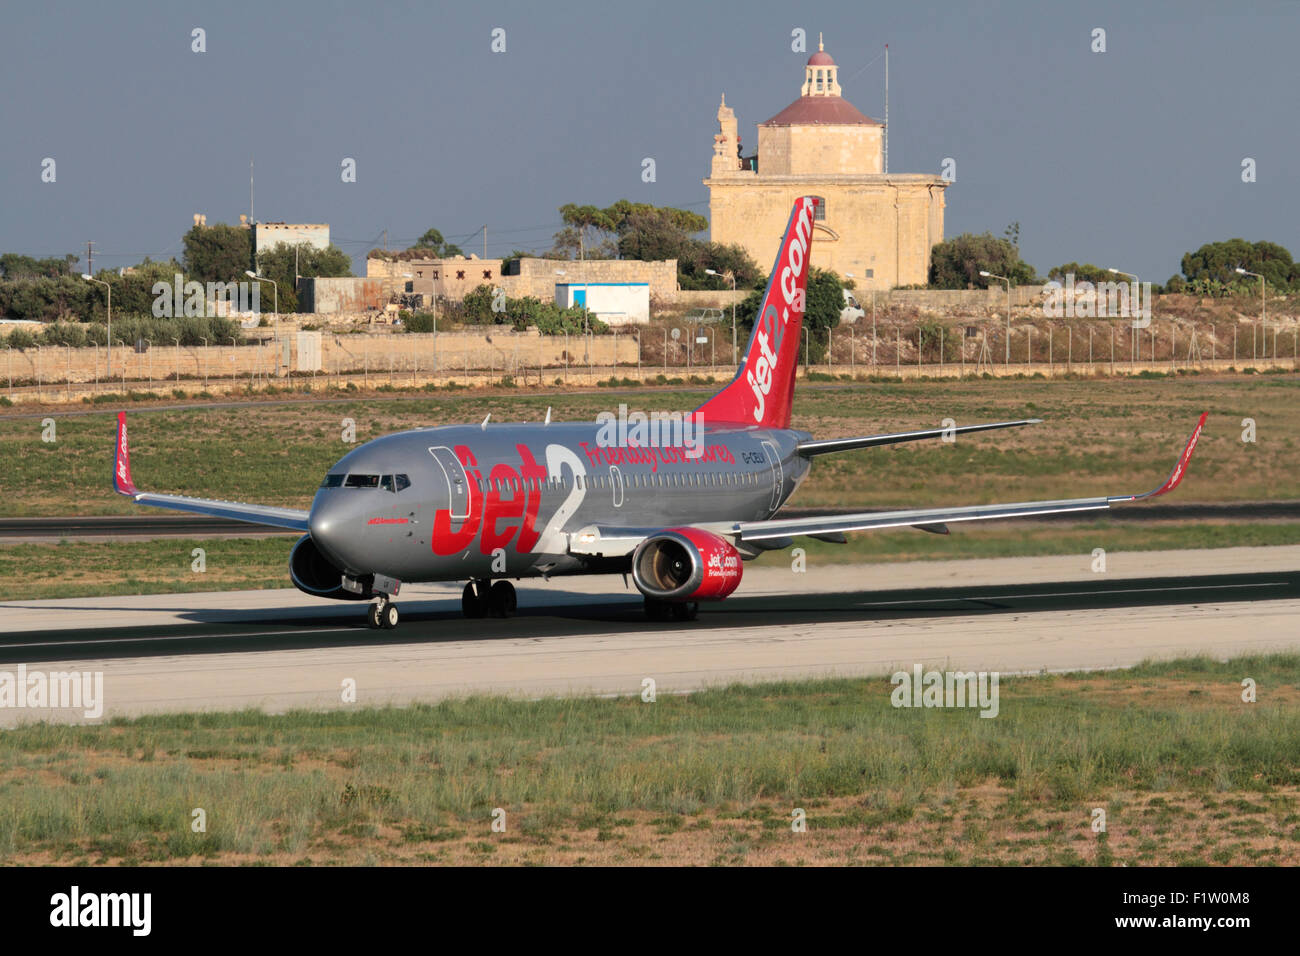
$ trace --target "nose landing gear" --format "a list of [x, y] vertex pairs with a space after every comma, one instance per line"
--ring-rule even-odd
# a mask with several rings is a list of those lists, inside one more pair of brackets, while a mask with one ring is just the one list
[[397, 606], [386, 596], [382, 595], [378, 601], [369, 606], [367, 622], [369, 627], [373, 629], [394, 629], [399, 621], [399, 614]]
[[467, 583], [462, 594], [462, 609], [465, 617], [473, 619], [486, 617], [505, 618], [512, 617], [517, 606], [516, 592], [512, 584], [504, 580], [491, 581], [487, 578]]

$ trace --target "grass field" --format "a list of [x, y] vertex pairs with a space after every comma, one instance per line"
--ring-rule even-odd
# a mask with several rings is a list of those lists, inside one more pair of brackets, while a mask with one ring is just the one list
[[[0, 734], [0, 853], [7, 863], [512, 863], [1296, 865], [1300, 856], [1300, 655], [1241, 658], [1224, 664], [1195, 658], [1122, 671], [1003, 679], [998, 717], [983, 720], [974, 709], [895, 709], [888, 679], [820, 680], [730, 687], [656, 700], [469, 698], [401, 709], [157, 716], [81, 727], [33, 725]], [[1258, 683], [1258, 703], [1242, 703], [1240, 682], [1248, 676]], [[793, 832], [794, 810], [806, 812], [807, 832]], [[195, 808], [205, 811], [206, 832], [192, 831]], [[1095, 809], [1106, 811], [1106, 832], [1092, 830]], [[496, 809], [504, 810], [505, 832], [491, 829]]]
[[[1044, 417], [1042, 426], [964, 437], [954, 443], [915, 443], [821, 458], [794, 503], [809, 506], [920, 506], [1144, 492], [1163, 480], [1202, 409], [1211, 414], [1188, 479], [1178, 493], [1185, 502], [1300, 499], [1300, 375], [1209, 377], [1190, 376], [1159, 380], [874, 382], [840, 387], [801, 385], [796, 394], [794, 425], [824, 438], [939, 425], [947, 417], [960, 424], [1023, 417]], [[503, 389], [477, 393], [455, 392], [426, 397], [347, 399], [302, 403], [140, 411], [132, 414], [132, 462], [137, 486], [147, 489], [305, 508], [326, 469], [351, 447], [342, 443], [342, 419], [355, 419], [358, 442], [401, 429], [481, 420], [490, 411], [495, 421], [540, 421], [551, 404], [556, 420], [592, 418], [624, 401], [641, 410], [694, 408], [711, 389], [600, 391], [556, 397]], [[41, 418], [0, 417], [0, 515], [121, 514], [140, 510], [112, 493], [109, 485], [114, 434], [113, 413], [62, 416], [55, 412], [56, 442], [43, 442]], [[1242, 443], [1243, 418], [1255, 419], [1257, 442]]]
[[[215, 591], [291, 587], [286, 566], [295, 537], [236, 539], [164, 539], [140, 541], [0, 544], [0, 601], [111, 595]], [[956, 526], [948, 537], [900, 529], [854, 535], [842, 546], [800, 538], [796, 545], [805, 549], [810, 567], [832, 564], [1076, 554], [1086, 562], [1095, 547], [1112, 552], [1300, 544], [1300, 522], [1238, 523], [1177, 522], [1145, 525], [1119, 524], [1102, 520], [1068, 525], [1043, 524]], [[789, 564], [792, 557], [788, 549], [764, 553], [755, 562], [759, 565]], [[203, 548], [205, 570], [200, 574], [193, 569], [194, 548]]]

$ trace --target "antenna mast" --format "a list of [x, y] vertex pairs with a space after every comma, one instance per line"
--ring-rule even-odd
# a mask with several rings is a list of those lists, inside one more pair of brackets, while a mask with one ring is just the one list
[[885, 44], [885, 98], [883, 142], [883, 172], [888, 175], [889, 167], [889, 153], [888, 149], [889, 135], [889, 51], [888, 44]]

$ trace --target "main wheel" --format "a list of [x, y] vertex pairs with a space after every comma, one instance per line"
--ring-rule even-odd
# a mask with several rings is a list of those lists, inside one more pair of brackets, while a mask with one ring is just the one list
[[696, 619], [698, 615], [699, 606], [697, 602], [685, 602], [671, 605], [672, 619], [676, 621], [692, 621]]
[[480, 597], [475, 582], [472, 581], [466, 584], [462, 594], [462, 608], [465, 618], [475, 619], [484, 617], [486, 612], [485, 603]]
[[672, 613], [672, 606], [666, 602], [654, 598], [646, 597], [644, 603], [645, 613], [648, 619], [652, 621], [666, 621], [671, 619]]
[[385, 629], [395, 629], [399, 621], [399, 614], [397, 606], [389, 601], [380, 615], [381, 626]]
[[509, 581], [499, 580], [492, 584], [488, 593], [490, 609], [493, 617], [506, 618], [513, 616], [517, 606], [517, 598], [515, 589]]
[[383, 626], [383, 617], [385, 602], [375, 602], [370, 605], [367, 616], [367, 626], [372, 629], [377, 629]]

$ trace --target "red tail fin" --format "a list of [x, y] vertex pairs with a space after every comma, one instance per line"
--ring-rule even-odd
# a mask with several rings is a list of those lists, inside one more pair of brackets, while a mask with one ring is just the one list
[[114, 481], [114, 487], [117, 492], [124, 495], [133, 496], [138, 493], [131, 478], [126, 418], [125, 412], [118, 412], [118, 428], [115, 452]]
[[816, 198], [802, 197], [795, 202], [760, 308], [752, 335], [735, 378], [725, 388], [695, 411], [708, 422], [744, 424], [781, 428], [789, 427], [800, 336], [805, 309], [806, 290]]

